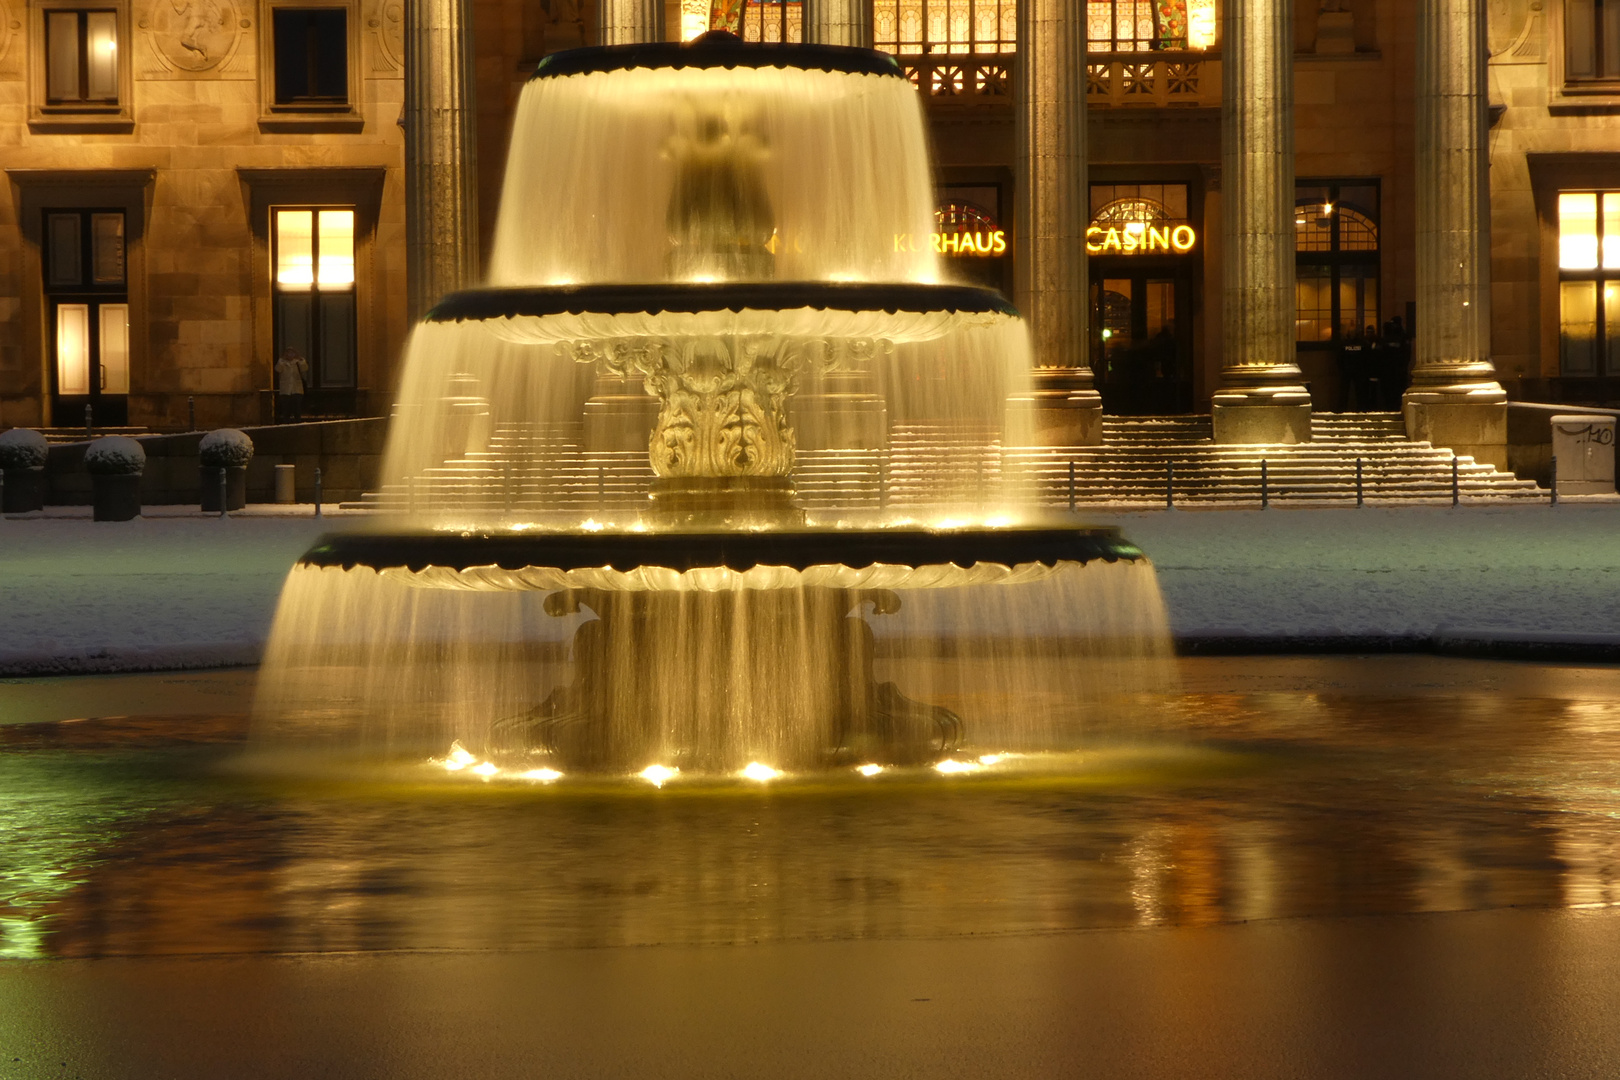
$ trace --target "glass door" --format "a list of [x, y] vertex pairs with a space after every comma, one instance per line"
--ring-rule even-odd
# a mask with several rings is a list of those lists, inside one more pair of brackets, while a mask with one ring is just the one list
[[96, 425], [119, 426], [127, 424], [130, 383], [130, 322], [125, 261], [125, 218], [122, 210], [46, 210], [45, 215], [44, 273], [48, 306], [47, 344], [52, 361], [52, 423], [57, 426], [82, 426], [88, 418]]
[[1094, 260], [1092, 340], [1093, 368], [1106, 412], [1118, 415], [1156, 415], [1191, 411], [1192, 402], [1192, 376], [1190, 322], [1190, 287], [1183, 272], [1143, 270], [1115, 276], [1103, 260]]

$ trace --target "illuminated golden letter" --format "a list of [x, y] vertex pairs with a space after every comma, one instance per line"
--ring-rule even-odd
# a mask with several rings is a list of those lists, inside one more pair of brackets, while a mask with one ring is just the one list
[[1169, 227], [1161, 228], [1149, 228], [1148, 251], [1169, 251], [1171, 247], [1171, 231]]
[[1105, 252], [1111, 250], [1119, 252], [1123, 252], [1123, 247], [1119, 230], [1112, 228], [1108, 228], [1102, 248]]
[[1194, 247], [1196, 240], [1196, 233], [1192, 227], [1186, 225], [1176, 226], [1171, 236], [1171, 242], [1174, 250], [1180, 253], [1186, 253]]
[[1086, 235], [1086, 243], [1087, 251], [1091, 254], [1098, 254], [1102, 252], [1104, 246], [1099, 242], [1094, 242], [1092, 237], [1102, 235], [1103, 231], [1099, 226], [1094, 225], [1088, 228]]

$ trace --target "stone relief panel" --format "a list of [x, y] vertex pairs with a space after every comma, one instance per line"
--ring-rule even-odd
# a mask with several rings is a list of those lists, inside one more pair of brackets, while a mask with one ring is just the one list
[[1488, 0], [1488, 47], [1492, 59], [1499, 63], [1535, 63], [1543, 60], [1545, 40], [1544, 13], [1545, 0]]
[[371, 69], [374, 74], [402, 73], [404, 65], [404, 0], [381, 0], [367, 8], [366, 22], [367, 28], [374, 40]]
[[9, 77], [19, 75], [21, 71], [20, 55], [23, 51], [22, 47], [13, 48], [13, 43], [20, 41], [22, 28], [22, 9], [6, 0], [0, 0], [0, 76]]
[[251, 21], [234, 0], [152, 0], [137, 10], [137, 27], [146, 41], [153, 64], [144, 65], [143, 75], [150, 78], [211, 74], [227, 77], [246, 77], [250, 75], [245, 51], [240, 48], [243, 32], [251, 27]]

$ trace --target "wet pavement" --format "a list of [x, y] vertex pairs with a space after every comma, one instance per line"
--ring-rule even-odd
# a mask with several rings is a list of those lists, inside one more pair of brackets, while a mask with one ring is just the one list
[[[1185, 659], [1181, 686], [1136, 735], [1063, 757], [1010, 759], [968, 776], [912, 771], [665, 785], [626, 778], [515, 785], [429, 771], [332, 779], [241, 771], [253, 672], [0, 683], [0, 950], [0, 1012], [28, 1018], [0, 1040], [0, 1075], [502, 1076], [550, 1045], [548, 1075], [895, 1075], [1604, 1076], [1620, 1069], [1620, 670], [1404, 657]], [[482, 1042], [449, 1021], [481, 1012], [495, 1022]], [[156, 699], [178, 716], [140, 715]], [[43, 1052], [73, 1045], [45, 1071]]]

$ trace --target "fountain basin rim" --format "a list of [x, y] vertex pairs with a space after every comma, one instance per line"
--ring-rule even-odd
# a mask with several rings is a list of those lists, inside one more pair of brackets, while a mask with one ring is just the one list
[[604, 284], [481, 288], [458, 291], [441, 298], [423, 320], [442, 323], [526, 317], [591, 314], [612, 315], [768, 311], [803, 309], [856, 312], [989, 314], [1018, 317], [1018, 310], [997, 292], [972, 286], [943, 284], [796, 281], [774, 282]]
[[726, 569], [741, 573], [763, 566], [803, 571], [816, 566], [840, 565], [858, 569], [878, 565], [910, 567], [953, 565], [967, 570], [980, 563], [1011, 565], [1136, 561], [1146, 556], [1114, 527], [1029, 527], [951, 529], [795, 530], [750, 532], [661, 532], [433, 533], [341, 533], [324, 535], [299, 559], [299, 567], [421, 571], [431, 568], [459, 571], [490, 566], [517, 571], [541, 566], [562, 571], [608, 569], [624, 573], [653, 566], [680, 573], [705, 569]]
[[777, 68], [902, 78], [906, 77], [894, 56], [873, 50], [844, 46], [804, 43], [772, 44], [748, 43], [731, 34], [707, 34], [689, 42], [658, 42], [576, 48], [553, 53], [541, 60], [530, 81], [636, 69], [748, 69]]

